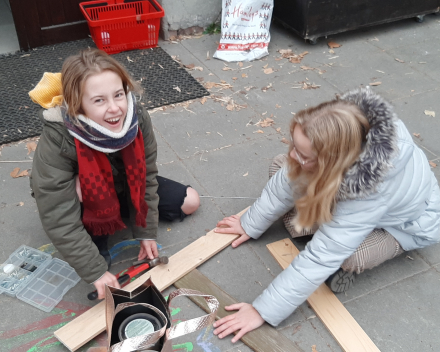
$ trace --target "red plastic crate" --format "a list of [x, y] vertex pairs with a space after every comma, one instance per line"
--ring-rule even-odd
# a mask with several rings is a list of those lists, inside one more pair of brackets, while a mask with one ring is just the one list
[[79, 4], [82, 12], [87, 21], [92, 38], [99, 49], [111, 54], [134, 49], [144, 49], [157, 46], [160, 24], [160, 18], [164, 16], [164, 12], [160, 5], [154, 0], [134, 1], [124, 0], [110, 0], [106, 1], [93, 1], [83, 2]]

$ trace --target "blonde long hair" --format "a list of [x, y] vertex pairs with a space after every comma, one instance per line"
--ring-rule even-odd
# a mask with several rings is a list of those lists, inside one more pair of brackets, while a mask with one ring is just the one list
[[103, 51], [96, 49], [86, 49], [78, 54], [68, 57], [64, 62], [62, 68], [62, 87], [63, 97], [68, 106], [67, 113], [72, 121], [76, 125], [80, 124], [77, 118], [77, 114], [83, 114], [81, 103], [83, 95], [84, 85], [86, 81], [90, 76], [106, 71], [111, 71], [118, 75], [122, 80], [123, 88], [126, 94], [130, 91], [135, 92], [140, 94], [142, 89], [136, 81], [132, 78], [123, 65]]
[[[298, 112], [292, 120], [290, 128], [291, 136], [296, 125], [300, 125], [304, 134], [310, 140], [313, 150], [317, 156], [316, 165], [312, 172], [304, 171], [296, 160], [288, 157], [289, 177], [303, 184], [303, 196], [295, 202], [297, 213], [294, 223], [297, 230], [312, 228], [314, 223], [321, 224], [332, 220], [332, 212], [336, 203], [336, 196], [346, 171], [353, 165], [360, 153], [370, 127], [366, 117], [357, 105], [340, 100], [334, 100]], [[290, 146], [289, 155], [293, 148], [293, 142]]]

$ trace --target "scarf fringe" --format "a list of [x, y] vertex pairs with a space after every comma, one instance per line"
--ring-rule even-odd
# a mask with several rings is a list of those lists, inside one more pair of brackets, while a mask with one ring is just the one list
[[137, 212], [136, 217], [136, 225], [139, 226], [146, 228], [146, 218], [148, 211], [148, 207], [146, 202], [144, 201], [142, 201], [140, 205], [141, 210]]
[[89, 221], [85, 221], [83, 218], [83, 223], [88, 233], [92, 234], [96, 236], [114, 234], [116, 231], [121, 230], [126, 228], [126, 226], [120, 218], [110, 220], [106, 220], [105, 222]]

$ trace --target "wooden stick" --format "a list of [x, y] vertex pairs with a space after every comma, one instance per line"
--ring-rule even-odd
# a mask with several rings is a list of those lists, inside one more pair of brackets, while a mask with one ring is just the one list
[[0, 161], [0, 163], [20, 163], [29, 162], [33, 162], [33, 160], [23, 160], [21, 161]]
[[[329, 288], [323, 283], [307, 300], [315, 312], [345, 352], [381, 352], [372, 341]], [[276, 260], [283, 269], [287, 268], [299, 253], [298, 249], [294, 246], [290, 239], [285, 239], [267, 245], [267, 247]]]
[[[132, 291], [143, 283], [149, 276], [160, 291], [164, 290], [176, 281], [231, 244], [240, 235], [232, 234], [222, 234], [216, 233], [212, 230], [175, 254], [169, 258], [169, 264], [155, 267], [123, 288], [127, 291]], [[76, 350], [105, 330], [106, 326], [105, 319], [105, 302], [103, 301], [53, 333], [71, 352]], [[241, 216], [247, 209], [247, 208], [236, 215]]]
[[[302, 350], [295, 346], [293, 342], [268, 324], [266, 323], [259, 328], [244, 335], [241, 339], [245, 344], [256, 352], [301, 352]], [[216, 318], [217, 320], [233, 313], [225, 310], [224, 307], [234, 304], [238, 302], [196, 269], [193, 269], [192, 271], [174, 283], [174, 286], [178, 288], [187, 288], [197, 290], [203, 293], [212, 295], [216, 297], [220, 304]], [[195, 302], [197, 305], [209, 313], [209, 310], [204, 299], [196, 296], [189, 296], [188, 298]]]

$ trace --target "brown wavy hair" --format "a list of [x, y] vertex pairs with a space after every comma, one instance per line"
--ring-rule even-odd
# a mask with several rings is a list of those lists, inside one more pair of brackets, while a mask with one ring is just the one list
[[62, 69], [62, 92], [64, 100], [68, 105], [67, 113], [73, 122], [78, 125], [77, 115], [84, 113], [81, 107], [84, 85], [89, 76], [100, 73], [107, 70], [115, 73], [121, 78], [124, 90], [126, 94], [130, 91], [140, 94], [142, 90], [139, 84], [132, 78], [123, 65], [103, 51], [96, 49], [87, 49], [76, 55], [70, 56], [64, 61]]
[[296, 201], [297, 216], [294, 220], [294, 224], [297, 230], [312, 228], [314, 223], [321, 224], [332, 220], [332, 212], [336, 203], [336, 196], [346, 171], [354, 164], [360, 153], [370, 127], [367, 118], [357, 105], [340, 100], [334, 100], [298, 112], [293, 118], [290, 127], [290, 132], [292, 136], [295, 126], [300, 125], [304, 134], [310, 141], [314, 152], [317, 156], [316, 165], [311, 172], [303, 170], [298, 162], [289, 156], [294, 144], [290, 143], [288, 162], [289, 176], [292, 180], [296, 180], [302, 185], [302, 192], [303, 196]]

